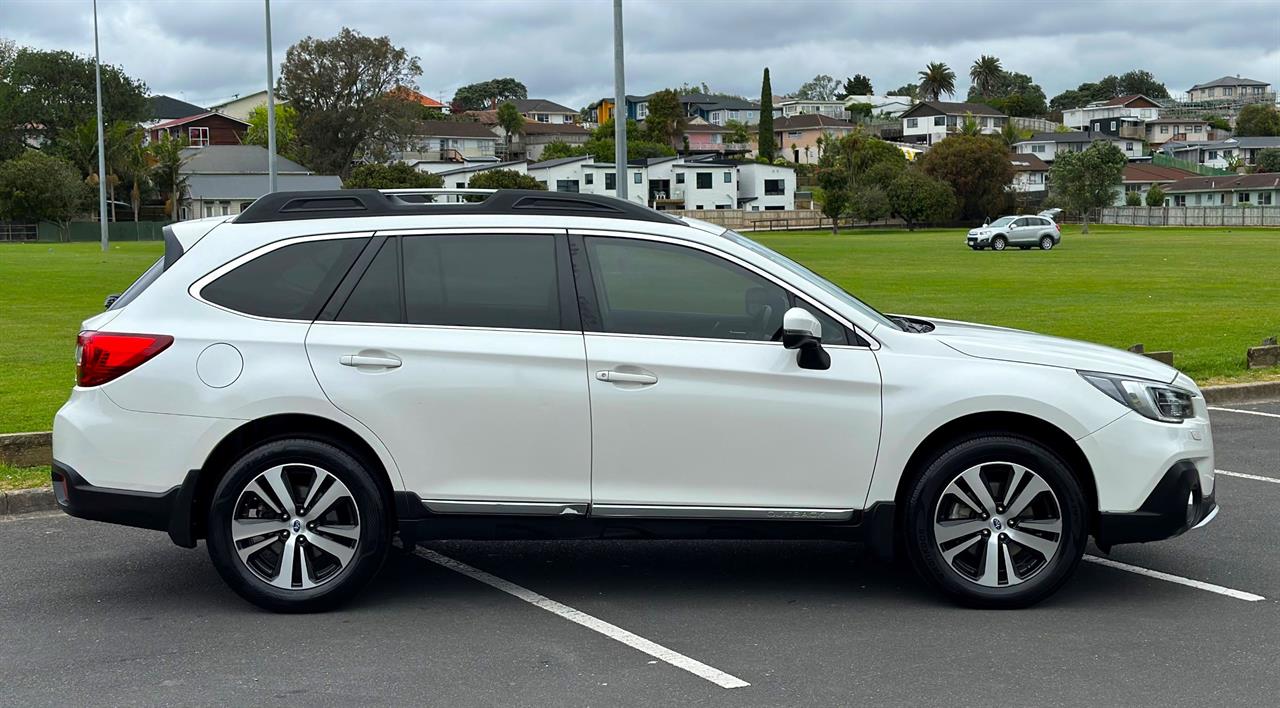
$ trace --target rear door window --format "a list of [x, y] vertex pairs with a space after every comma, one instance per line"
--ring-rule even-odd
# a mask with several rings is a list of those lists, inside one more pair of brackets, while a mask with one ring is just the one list
[[399, 279], [400, 273], [397, 238], [386, 240], [338, 313], [336, 320], [350, 322], [363, 322], [400, 323], [404, 321]]
[[367, 243], [368, 238], [343, 238], [307, 241], [277, 248], [239, 266], [205, 286], [200, 293], [208, 301], [245, 314], [282, 319], [313, 320]]

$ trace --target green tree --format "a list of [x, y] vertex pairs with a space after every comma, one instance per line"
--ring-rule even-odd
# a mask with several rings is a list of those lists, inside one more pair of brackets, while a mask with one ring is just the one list
[[912, 232], [919, 224], [948, 221], [954, 216], [956, 209], [956, 198], [950, 186], [925, 174], [917, 168], [908, 167], [892, 179], [888, 185], [886, 193], [892, 214], [904, 220]]
[[644, 122], [644, 138], [648, 141], [674, 147], [679, 144], [687, 124], [687, 118], [677, 92], [671, 89], [666, 89], [650, 95], [648, 103], [648, 113]]
[[150, 181], [151, 171], [151, 159], [145, 140], [145, 133], [140, 130], [133, 130], [128, 134], [125, 144], [121, 149], [118, 158], [118, 167], [122, 181], [130, 187], [129, 192], [130, 203], [132, 208], [136, 231], [143, 193]]
[[525, 126], [525, 118], [519, 111], [514, 103], [508, 101], [501, 104], [496, 111], [498, 124], [504, 131], [505, 154], [508, 160], [511, 154], [510, 146], [513, 136], [524, 134]]
[[984, 103], [998, 109], [1010, 116], [1042, 116], [1048, 113], [1048, 107], [1043, 89], [1028, 75], [1009, 71], [1001, 71], [995, 78], [987, 93], [980, 92], [976, 86], [971, 86], [967, 96], [967, 101]]
[[451, 109], [455, 112], [492, 109], [501, 102], [528, 99], [528, 92], [524, 84], [513, 78], [497, 78], [463, 86], [457, 90], [451, 103]]
[[891, 209], [885, 189], [899, 173], [906, 168], [906, 158], [899, 149], [884, 141], [861, 132], [855, 132], [839, 138], [828, 138], [824, 143], [815, 176], [826, 201], [821, 202], [824, 215], [833, 219], [832, 228], [834, 234], [838, 229], [837, 220], [846, 213], [864, 221], [874, 221], [888, 215]]
[[[635, 121], [628, 119], [627, 132], [627, 160], [635, 160], [653, 157], [673, 156], [677, 153], [672, 147], [644, 139], [643, 132]], [[596, 128], [583, 146], [583, 154], [589, 154], [599, 163], [612, 163], [615, 159], [614, 122], [610, 119]]]
[[[17, 132], [22, 140], [53, 141], [84, 123], [96, 120], [96, 97], [95, 64], [93, 59], [64, 51], [42, 51], [22, 48], [0, 68], [0, 82], [9, 86], [8, 90], [0, 90], [0, 96], [9, 93], [0, 104], [0, 118], [9, 122], [0, 126], [0, 133]], [[119, 121], [137, 123], [150, 117], [146, 97], [147, 85], [128, 76], [118, 67], [104, 64], [101, 68], [104, 121], [109, 124]]]
[[1280, 136], [1280, 111], [1273, 105], [1262, 103], [1253, 103], [1243, 107], [1237, 116], [1235, 132], [1237, 136]]
[[418, 171], [408, 164], [400, 162], [389, 164], [373, 163], [361, 165], [353, 169], [349, 177], [344, 180], [343, 185], [344, 189], [415, 189], [438, 188], [443, 187], [444, 179], [438, 175]]
[[900, 87], [889, 92], [889, 95], [906, 96], [910, 98], [914, 101], [919, 100], [920, 96], [920, 89], [918, 84], [912, 83], [907, 83]]
[[584, 146], [572, 146], [565, 142], [557, 139], [546, 145], [541, 152], [538, 161], [540, 162], [555, 159], [582, 156], [588, 154]]
[[1142, 205], [1142, 196], [1139, 192], [1133, 191], [1125, 193], [1125, 200], [1126, 206], [1134, 207]]
[[1259, 151], [1256, 161], [1254, 173], [1275, 173], [1280, 172], [1280, 148], [1267, 148]]
[[1136, 69], [1126, 72], [1118, 77], [1117, 95], [1128, 95], [1139, 94], [1154, 99], [1160, 99], [1169, 98], [1167, 87], [1162, 83], [1156, 80], [1150, 72], [1140, 69]]
[[164, 132], [159, 139], [148, 145], [152, 163], [152, 179], [166, 196], [166, 206], [170, 218], [177, 221], [179, 214], [187, 179], [181, 172], [187, 161], [183, 151], [188, 145], [186, 138], [175, 138]]
[[772, 92], [770, 80], [769, 69], [764, 67], [760, 103], [760, 116], [758, 127], [757, 155], [770, 162], [777, 156], [774, 138], [773, 125], [773, 117]]
[[1120, 76], [1109, 75], [1096, 82], [1085, 82], [1072, 89], [1060, 93], [1051, 100], [1048, 107], [1052, 110], [1059, 111], [1082, 107], [1092, 102], [1103, 101], [1123, 95], [1141, 94], [1154, 99], [1168, 98], [1169, 94], [1165, 85], [1155, 80], [1149, 71], [1137, 69], [1125, 73]]
[[34, 150], [28, 150], [21, 155], [0, 165], [0, 219], [29, 222], [50, 221], [58, 224], [65, 239], [67, 227], [71, 219], [80, 212], [80, 206], [85, 190], [84, 183], [75, 167], [63, 159]]
[[846, 79], [842, 92], [844, 96], [857, 95], [861, 96], [866, 95], [874, 95], [872, 83], [869, 77], [860, 73]]
[[752, 138], [750, 126], [745, 123], [734, 119], [725, 121], [724, 128], [731, 131], [724, 136], [724, 140], [729, 143], [746, 144], [750, 143]]
[[497, 170], [485, 170], [474, 175], [469, 182], [470, 188], [485, 189], [513, 189], [546, 190], [546, 185], [530, 175], [507, 169], [499, 169]]
[[833, 101], [840, 85], [830, 75], [819, 74], [799, 87], [793, 95], [797, 99], [813, 101]]
[[870, 120], [875, 106], [869, 103], [855, 102], [847, 105], [846, 110], [851, 121], [856, 122]]
[[838, 222], [848, 211], [850, 207], [850, 193], [844, 189], [837, 189], [827, 190], [819, 186], [812, 188], [813, 197], [819, 206], [819, 211], [826, 217], [832, 220], [832, 234], [838, 234]]
[[1145, 197], [1145, 202], [1148, 207], [1160, 207], [1164, 206], [1165, 194], [1164, 190], [1158, 185], [1153, 185], [1148, 191]]
[[1009, 151], [1013, 151], [1016, 143], [1024, 139], [1024, 134], [1016, 126], [1012, 120], [1007, 120], [1002, 127], [998, 137], [1000, 141]]
[[997, 82], [1003, 73], [1003, 69], [998, 58], [984, 54], [971, 65], [969, 75], [973, 85], [970, 94], [975, 89], [980, 97], [996, 97], [994, 92]]
[[1210, 127], [1218, 130], [1227, 131], [1231, 131], [1231, 125], [1228, 120], [1220, 116], [1209, 116], [1204, 119], [1209, 126]]
[[919, 87], [919, 93], [921, 100], [932, 101], [939, 101], [942, 95], [954, 95], [956, 74], [943, 62], [932, 62], [927, 65], [926, 69], [918, 72], [920, 78]]
[[1110, 142], [1098, 140], [1082, 152], [1067, 152], [1057, 155], [1050, 171], [1051, 192], [1073, 211], [1081, 213], [1084, 219], [1082, 233], [1088, 233], [1088, 214], [1091, 209], [1112, 205], [1115, 192], [1121, 185], [1123, 170], [1127, 160], [1123, 152]]
[[961, 216], [966, 220], [975, 221], [991, 215], [1004, 203], [1006, 189], [1012, 180], [1013, 172], [1007, 148], [999, 141], [983, 136], [955, 135], [940, 141], [918, 159], [919, 166], [925, 173], [950, 185], [956, 197]]
[[[275, 106], [276, 122], [276, 146], [277, 154], [297, 162], [302, 162], [298, 153], [298, 112], [292, 105], [277, 102]], [[264, 103], [251, 109], [248, 118], [250, 126], [246, 132], [244, 143], [268, 147], [269, 127], [267, 108]]]
[[392, 44], [387, 37], [368, 37], [344, 27], [337, 36], [330, 39], [305, 38], [288, 49], [280, 77], [280, 95], [297, 110], [298, 139], [303, 163], [320, 172], [347, 177], [358, 156], [384, 162], [389, 151], [406, 144], [412, 135], [418, 105], [394, 95], [393, 88], [413, 85], [422, 71], [418, 59]]
[[977, 136], [981, 135], [980, 126], [972, 113], [966, 113], [959, 130], [959, 135], [970, 136]]

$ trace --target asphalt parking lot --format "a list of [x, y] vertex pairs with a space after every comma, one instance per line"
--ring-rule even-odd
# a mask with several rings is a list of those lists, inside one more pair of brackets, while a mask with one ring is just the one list
[[942, 602], [903, 568], [876, 563], [852, 547], [836, 543], [736, 542], [444, 543], [393, 556], [379, 579], [357, 602], [336, 613], [308, 616], [273, 616], [246, 604], [224, 587], [204, 552], [176, 548], [161, 534], [42, 514], [0, 520], [0, 705], [217, 705], [282, 702], [317, 705], [796, 705], [1275, 705], [1280, 677], [1280, 402], [1212, 411], [1217, 452], [1219, 517], [1207, 527], [1158, 544], [1117, 547], [1110, 557], [1124, 568], [1087, 561], [1063, 591], [1034, 609], [1013, 612], [965, 611]]

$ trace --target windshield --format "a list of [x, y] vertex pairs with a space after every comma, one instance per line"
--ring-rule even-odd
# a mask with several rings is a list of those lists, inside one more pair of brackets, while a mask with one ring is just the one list
[[855, 309], [880, 324], [901, 331], [901, 326], [875, 309], [861, 301], [838, 286], [795, 261], [731, 230], [726, 230], [722, 235], [726, 238], [760, 255], [790, 271], [834, 297], [842, 303]]
[[1015, 217], [1008, 216], [1002, 217], [989, 224], [989, 226], [994, 227], [998, 227], [1005, 226], [1010, 224], [1014, 221]]

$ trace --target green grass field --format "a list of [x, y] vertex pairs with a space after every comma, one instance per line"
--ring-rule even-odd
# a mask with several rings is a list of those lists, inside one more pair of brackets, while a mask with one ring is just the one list
[[[907, 232], [893, 231], [762, 233], [753, 237], [815, 269], [882, 311], [987, 322], [1124, 347], [1141, 342], [1151, 350], [1174, 349], [1177, 366], [1202, 383], [1280, 376], [1280, 372], [1245, 372], [1244, 349], [1280, 332], [1280, 229], [1152, 229], [1094, 226], [1090, 235], [1079, 235], [1077, 227], [1065, 227], [1064, 244], [1052, 251], [974, 252], [963, 246], [963, 230]], [[46, 430], [72, 385], [74, 338], [81, 320], [101, 310], [104, 295], [122, 290], [161, 253], [161, 243], [122, 243], [103, 255], [95, 244], [0, 244], [0, 374], [0, 432]]]

